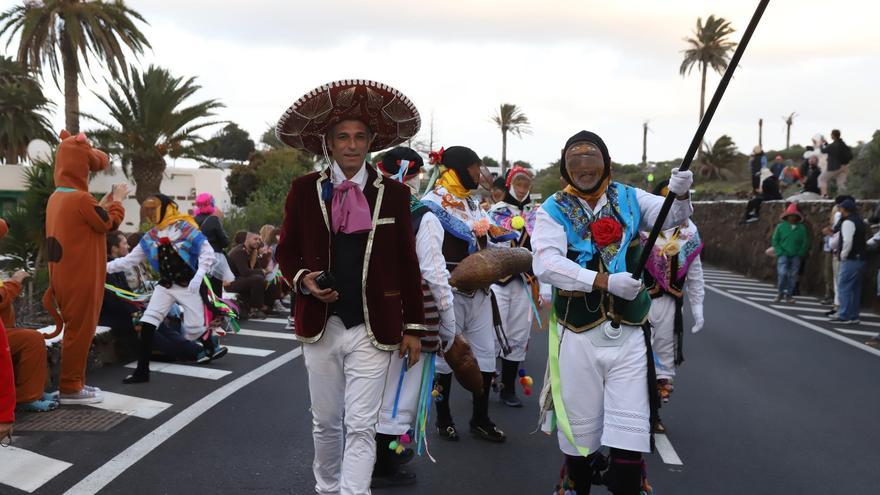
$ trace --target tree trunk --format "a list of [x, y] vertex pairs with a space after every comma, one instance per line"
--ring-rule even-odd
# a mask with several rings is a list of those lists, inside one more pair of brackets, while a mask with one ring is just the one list
[[759, 119], [758, 125], [759, 127], [759, 148], [760, 146], [763, 151], [762, 137], [763, 133], [763, 119]]
[[18, 165], [18, 155], [17, 151], [10, 147], [10, 148], [6, 150], [5, 163], [7, 165]]
[[62, 29], [60, 44], [63, 70], [65, 107], [64, 109], [66, 129], [72, 134], [77, 134], [79, 131], [79, 117], [78, 84], [79, 68], [76, 53], [76, 49], [71, 44], [65, 31]]
[[647, 122], [643, 124], [643, 143], [642, 166], [646, 168], [647, 162], [647, 138], [648, 126]]
[[[702, 122], [704, 116], [705, 104], [706, 85], [707, 71], [707, 63], [701, 63], [702, 68], [701, 83], [700, 107], [699, 118], [699, 122]], [[703, 156], [702, 145], [698, 147], [697, 154], [697, 162], [702, 164]]]
[[[156, 157], [134, 159], [132, 165], [132, 176], [135, 182], [136, 188], [136, 198], [139, 204], [143, 204], [146, 199], [151, 196], [160, 193], [160, 188], [166, 166], [165, 159], [160, 156]], [[140, 210], [140, 221], [142, 225], [146, 220], [143, 209]]]
[[786, 138], [786, 149], [790, 149], [790, 137], [791, 123], [787, 123]]
[[506, 153], [507, 141], [507, 131], [502, 128], [502, 151], [500, 171], [500, 176], [504, 178], [506, 173], [507, 167], [507, 157]]

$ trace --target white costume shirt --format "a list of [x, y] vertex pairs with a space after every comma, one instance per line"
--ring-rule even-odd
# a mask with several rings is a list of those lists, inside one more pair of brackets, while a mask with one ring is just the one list
[[[541, 281], [563, 290], [575, 290], [585, 292], [592, 292], [597, 272], [583, 268], [578, 263], [567, 258], [568, 244], [565, 228], [557, 222], [542, 208], [537, 213], [531, 242], [534, 255], [533, 260], [533, 270], [537, 278]], [[635, 188], [636, 194], [641, 213], [639, 230], [651, 230], [666, 198]], [[693, 213], [693, 207], [689, 199], [674, 201], [671, 209], [663, 225], [664, 231], [682, 223]], [[603, 194], [594, 208], [590, 208], [586, 201], [579, 199], [583, 207], [597, 214], [607, 202], [607, 195]]]
[[[131, 269], [144, 264], [148, 261], [145, 253], [139, 243], [129, 254], [124, 257], [115, 259], [107, 263], [107, 273], [115, 273]], [[214, 251], [207, 240], [201, 244], [198, 259], [198, 271], [206, 274], [210, 272], [215, 262]], [[173, 240], [178, 238], [182, 233], [175, 223], [165, 229], [158, 231], [159, 237], [167, 237]]]

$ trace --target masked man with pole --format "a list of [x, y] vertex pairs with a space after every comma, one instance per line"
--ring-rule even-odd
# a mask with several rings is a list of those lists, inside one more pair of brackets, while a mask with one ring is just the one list
[[[534, 272], [540, 281], [553, 285], [553, 315], [551, 321], [549, 375], [541, 399], [544, 426], [556, 420], [560, 448], [566, 455], [567, 473], [578, 495], [588, 494], [598, 459], [597, 452], [602, 444], [610, 448], [610, 465], [603, 480], [614, 495], [638, 495], [644, 482], [642, 453], [651, 451], [651, 422], [656, 416], [656, 392], [649, 333], [642, 328], [650, 309], [650, 298], [641, 281], [631, 275], [642, 251], [638, 231], [652, 228], [665, 199], [611, 180], [611, 159], [604, 141], [593, 132], [581, 131], [565, 142], [559, 169], [568, 186], [545, 201], [537, 215], [532, 238]], [[693, 179], [692, 172], [674, 170], [668, 188], [677, 198], [663, 227], [667, 229], [686, 221], [692, 212], [688, 192]]]
[[376, 427], [391, 358], [408, 356], [409, 366], [416, 365], [420, 356], [420, 338], [425, 332], [422, 287], [410, 209], [410, 191], [406, 186], [378, 174], [365, 160], [367, 153], [388, 148], [414, 136], [420, 127], [419, 113], [407, 97], [385, 84], [363, 80], [345, 80], [323, 85], [300, 97], [281, 117], [275, 132], [286, 144], [326, 157], [327, 168], [293, 180], [287, 197], [281, 237], [275, 257], [296, 294], [293, 312], [296, 338], [303, 343], [303, 354], [308, 374], [315, 454], [313, 464], [317, 494], [369, 495], [376, 453]]

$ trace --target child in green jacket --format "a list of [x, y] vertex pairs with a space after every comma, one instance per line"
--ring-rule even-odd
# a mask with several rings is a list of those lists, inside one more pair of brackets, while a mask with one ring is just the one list
[[777, 226], [772, 237], [771, 243], [777, 257], [778, 291], [775, 301], [779, 302], [783, 300], [787, 303], [795, 303], [793, 292], [797, 281], [802, 259], [809, 251], [810, 241], [806, 226], [802, 223], [803, 218], [795, 203], [791, 203], [781, 217], [781, 221]]

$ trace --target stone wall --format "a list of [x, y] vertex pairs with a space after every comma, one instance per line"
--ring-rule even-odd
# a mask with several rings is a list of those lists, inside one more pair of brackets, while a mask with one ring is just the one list
[[[702, 260], [707, 263], [776, 284], [775, 259], [766, 255], [765, 251], [770, 245], [770, 239], [785, 207], [785, 201], [771, 201], [763, 203], [759, 221], [747, 224], [740, 223], [744, 215], [746, 201], [719, 201], [715, 202], [695, 202], [694, 221], [697, 225], [705, 243]], [[832, 200], [801, 202], [799, 207], [804, 216], [806, 225], [813, 240], [800, 280], [800, 290], [803, 295], [824, 296], [825, 282], [822, 271], [822, 228], [830, 223]], [[862, 295], [864, 307], [880, 312], [880, 300], [877, 296], [876, 274], [880, 263], [880, 255], [875, 253], [871, 257], [864, 275]], [[879, 201], [858, 201], [863, 219], [869, 218]]]

